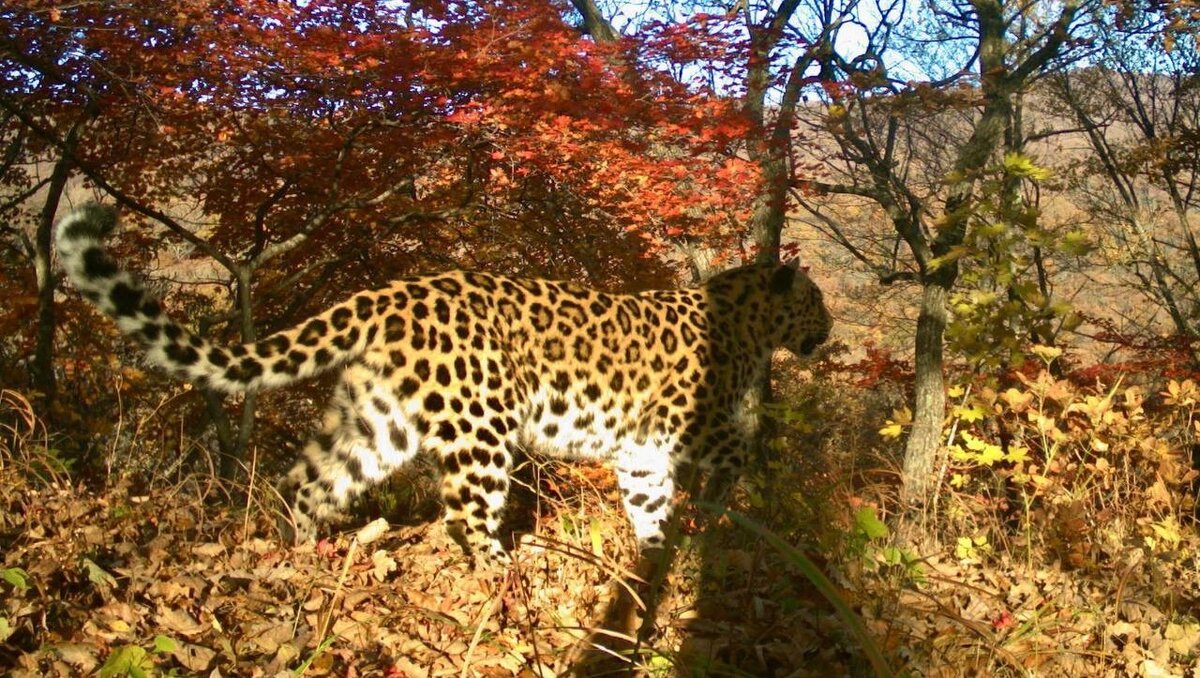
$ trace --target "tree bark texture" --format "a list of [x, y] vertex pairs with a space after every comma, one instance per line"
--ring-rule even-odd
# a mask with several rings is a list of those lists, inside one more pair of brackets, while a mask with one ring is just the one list
[[54, 299], [56, 282], [51, 265], [54, 220], [67, 184], [72, 166], [72, 160], [82, 126], [81, 122], [74, 125], [67, 135], [65, 146], [53, 168], [44, 203], [40, 214], [35, 240], [35, 267], [37, 290], [37, 329], [34, 355], [31, 367], [31, 379], [33, 388], [39, 395], [37, 400], [41, 415], [46, 420], [52, 420], [57, 387], [54, 369], [54, 344], [57, 327]]
[[945, 394], [943, 374], [943, 339], [948, 316], [947, 309], [949, 289], [934, 281], [924, 283], [916, 331], [915, 346], [914, 418], [902, 467], [903, 491], [907, 503], [920, 505], [933, 489], [934, 470], [941, 448], [942, 432], [945, 409]]

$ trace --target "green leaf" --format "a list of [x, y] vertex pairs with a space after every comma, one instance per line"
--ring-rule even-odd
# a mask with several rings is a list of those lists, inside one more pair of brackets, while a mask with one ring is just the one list
[[858, 509], [855, 515], [855, 520], [856, 528], [869, 539], [880, 539], [888, 536], [889, 530], [886, 524], [877, 517], [873, 508], [868, 506], [865, 506]]
[[1172, 546], [1179, 544], [1182, 540], [1181, 532], [1179, 524], [1173, 517], [1170, 516], [1163, 520], [1154, 523], [1150, 526], [1154, 532], [1162, 541], [1166, 542]]
[[127, 645], [115, 650], [100, 668], [98, 674], [102, 678], [147, 678], [155, 666], [144, 648], [133, 645]]
[[82, 559], [82, 563], [87, 573], [88, 579], [97, 586], [111, 588], [116, 586], [116, 581], [114, 577], [90, 559], [86, 557]]
[[7, 568], [0, 571], [0, 578], [12, 586], [20, 591], [28, 590], [28, 573], [21, 568]]
[[599, 558], [603, 558], [603, 542], [602, 527], [598, 519], [594, 518], [590, 521], [589, 528], [589, 533], [593, 555]]
[[0, 616], [0, 643], [5, 642], [12, 635], [14, 631], [10, 625], [7, 617]]
[[757, 492], [754, 488], [747, 488], [746, 494], [748, 503], [754, 508], [762, 508], [766, 506], [766, 503], [761, 493]]
[[660, 654], [656, 654], [650, 658], [649, 665], [649, 670], [652, 675], [668, 675], [670, 670], [674, 668], [674, 663], [671, 658]]
[[903, 554], [899, 548], [892, 546], [888, 546], [880, 550], [880, 552], [883, 562], [888, 565], [899, 565], [903, 560]]
[[178, 648], [178, 643], [173, 639], [169, 637], [161, 635], [156, 635], [154, 639], [154, 652], [162, 654], [169, 654], [175, 652]]
[[995, 222], [987, 224], [981, 224], [976, 227], [976, 235], [980, 237], [993, 238], [1004, 234], [1007, 230], [1007, 226], [1001, 222]]

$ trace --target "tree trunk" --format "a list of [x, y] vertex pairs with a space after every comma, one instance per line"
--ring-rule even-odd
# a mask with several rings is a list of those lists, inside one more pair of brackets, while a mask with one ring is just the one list
[[218, 392], [205, 389], [203, 394], [206, 412], [216, 434], [219, 458], [218, 463], [218, 473], [221, 478], [232, 479], [236, 473], [235, 465], [230, 460], [237, 459], [237, 439], [234, 435], [229, 415], [225, 408], [224, 397]]
[[[1009, 46], [1006, 37], [1007, 26], [1001, 4], [995, 0], [974, 0], [973, 4], [979, 19], [980, 43], [980, 68], [984, 101], [983, 111], [970, 137], [959, 153], [955, 163], [958, 180], [949, 187], [943, 222], [930, 248], [934, 256], [943, 256], [963, 243], [974, 208], [973, 195], [978, 171], [985, 167], [1001, 142], [1012, 118], [1012, 102], [1021, 82], [1010, 74], [1004, 60]], [[933, 270], [925, 269], [922, 276], [923, 292], [915, 339], [915, 373], [913, 426], [906, 448], [902, 474], [904, 500], [912, 508], [922, 508], [935, 486], [934, 469], [940, 455], [945, 409], [943, 341], [948, 318], [947, 301], [958, 275], [957, 262], [951, 261]]]
[[59, 207], [70, 173], [74, 152], [83, 123], [76, 123], [68, 133], [63, 151], [54, 166], [39, 219], [35, 242], [35, 269], [38, 292], [36, 344], [31, 369], [32, 387], [38, 394], [37, 400], [42, 418], [52, 422], [57, 387], [54, 369], [54, 344], [57, 326], [54, 299], [56, 284], [51, 265], [54, 219]]
[[[763, 170], [764, 180], [763, 190], [757, 198], [750, 226], [756, 248], [755, 260], [760, 263], [779, 263], [780, 255], [781, 235], [786, 216], [786, 203], [789, 180], [785, 151], [781, 147], [773, 146], [766, 149], [757, 160]], [[775, 421], [769, 417], [760, 417], [760, 423], [753, 445], [759, 469], [765, 472], [769, 458], [769, 447], [767, 442], [775, 436]], [[774, 403], [775, 398], [771, 386], [771, 364], [762, 373], [756, 388], [759, 406]]]
[[924, 284], [921, 306], [917, 322], [915, 349], [914, 420], [907, 444], [902, 473], [904, 500], [910, 505], [921, 505], [933, 488], [935, 466], [940, 456], [945, 407], [945, 394], [943, 374], [943, 338], [947, 320], [948, 289], [934, 280]]
[[689, 284], [697, 285], [707, 280], [721, 271], [721, 267], [717, 264], [719, 249], [702, 239], [688, 236], [683, 236], [677, 240], [677, 249], [687, 261], [690, 274]]
[[[254, 429], [257, 399], [257, 392], [251, 391], [245, 394], [239, 423], [236, 433], [223, 395], [215, 391], [205, 390], [203, 395], [207, 414], [214, 428], [217, 438], [219, 458], [218, 473], [222, 479], [234, 479], [244, 469], [249, 442]], [[251, 265], [243, 263], [236, 266], [234, 271], [237, 282], [236, 302], [238, 313], [238, 325], [242, 343], [249, 343], [257, 340], [252, 313], [253, 307], [250, 288], [253, 271]]]
[[[249, 442], [254, 429], [257, 398], [256, 391], [250, 391], [245, 394], [237, 436], [228, 450], [223, 450], [220, 467], [220, 476], [227, 479], [235, 477], [245, 466]], [[251, 291], [251, 280], [254, 272], [251, 265], [243, 263], [237, 267], [235, 272], [237, 280], [237, 301], [240, 335], [242, 343], [250, 343], [256, 341], [256, 331], [253, 319], [253, 305]], [[222, 409], [222, 416], [228, 415]]]
[[601, 13], [593, 0], [571, 0], [572, 4], [583, 18], [583, 29], [587, 35], [591, 36], [596, 43], [608, 43], [615, 42], [618, 38], [618, 34], [609, 22]]
[[778, 263], [780, 257], [781, 235], [786, 216], [787, 193], [789, 186], [787, 162], [783, 156], [784, 150], [780, 148], [769, 148], [757, 160], [763, 172], [764, 185], [762, 193], [756, 199], [754, 212], [751, 222], [751, 229], [757, 250], [755, 260], [761, 263]]

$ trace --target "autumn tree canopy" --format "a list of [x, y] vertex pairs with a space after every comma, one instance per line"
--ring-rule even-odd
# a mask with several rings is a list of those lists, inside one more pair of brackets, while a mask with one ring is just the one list
[[[477, 261], [603, 276], [617, 255], [651, 251], [672, 234], [717, 228], [737, 216], [737, 199], [754, 190], [754, 175], [728, 152], [741, 129], [731, 108], [643, 66], [646, 41], [600, 47], [580, 38], [551, 3], [410, 4], [332, 1], [293, 6], [276, 3], [185, 2], [108, 6], [29, 3], [6, 11], [4, 104], [11, 129], [31, 131], [41, 145], [62, 148], [71, 124], [82, 118], [87, 126], [78, 160], [84, 174], [146, 208], [173, 199], [194, 197], [218, 225], [209, 241], [217, 248], [263, 253], [299, 234], [336, 233], [340, 246], [357, 230], [373, 231], [368, 238], [419, 233], [434, 251], [460, 250]], [[554, 222], [594, 242], [571, 255], [512, 235], [529, 222]], [[458, 228], [424, 228], [433, 222]]]

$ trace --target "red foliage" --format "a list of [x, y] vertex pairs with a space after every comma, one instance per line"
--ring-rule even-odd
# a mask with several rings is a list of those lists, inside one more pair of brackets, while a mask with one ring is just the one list
[[869, 340], [864, 343], [865, 356], [852, 363], [841, 363], [833, 359], [834, 351], [826, 351], [814, 368], [819, 374], [843, 374], [851, 377], [853, 385], [865, 388], [872, 388], [886, 383], [896, 385], [902, 385], [907, 389], [912, 382], [914, 374], [911, 363], [895, 358], [889, 348], [877, 346]]
[[50, 3], [26, 0], [0, 14], [0, 27], [17, 47], [0, 71], [0, 96], [52, 140], [61, 140], [71, 121], [94, 114], [81, 146], [83, 166], [136, 201], [155, 206], [194, 196], [219, 223], [211, 241], [224, 251], [259, 251], [304, 229], [319, 215], [329, 216], [295, 264], [351, 248], [374, 249], [385, 238], [383, 266], [412, 265], [408, 258], [451, 252], [465, 264], [638, 280], [638, 270], [657, 270], [637, 263], [680, 234], [719, 238], [744, 221], [758, 182], [756, 167], [734, 153], [748, 126], [735, 103], [683, 84], [655, 64], [703, 54], [720, 47], [716, 36], [701, 44], [692, 34], [669, 37], [661, 31], [603, 47], [584, 39], [563, 21], [564, 10], [548, 0], [513, 0], [498, 3], [386, 2], [378, 0], [317, 0], [306, 4], [175, 0], [153, 3]]
[[1184, 379], [1200, 377], [1200, 365], [1197, 358], [1197, 342], [1193, 339], [1176, 335], [1162, 336], [1134, 334], [1121, 330], [1111, 319], [1090, 315], [1084, 315], [1086, 324], [1098, 328], [1089, 338], [1129, 357], [1118, 361], [1100, 363], [1083, 367], [1072, 371], [1071, 377], [1076, 383], [1089, 384], [1097, 382], [1112, 383], [1120, 374], [1131, 373], [1152, 374], [1167, 378]]

